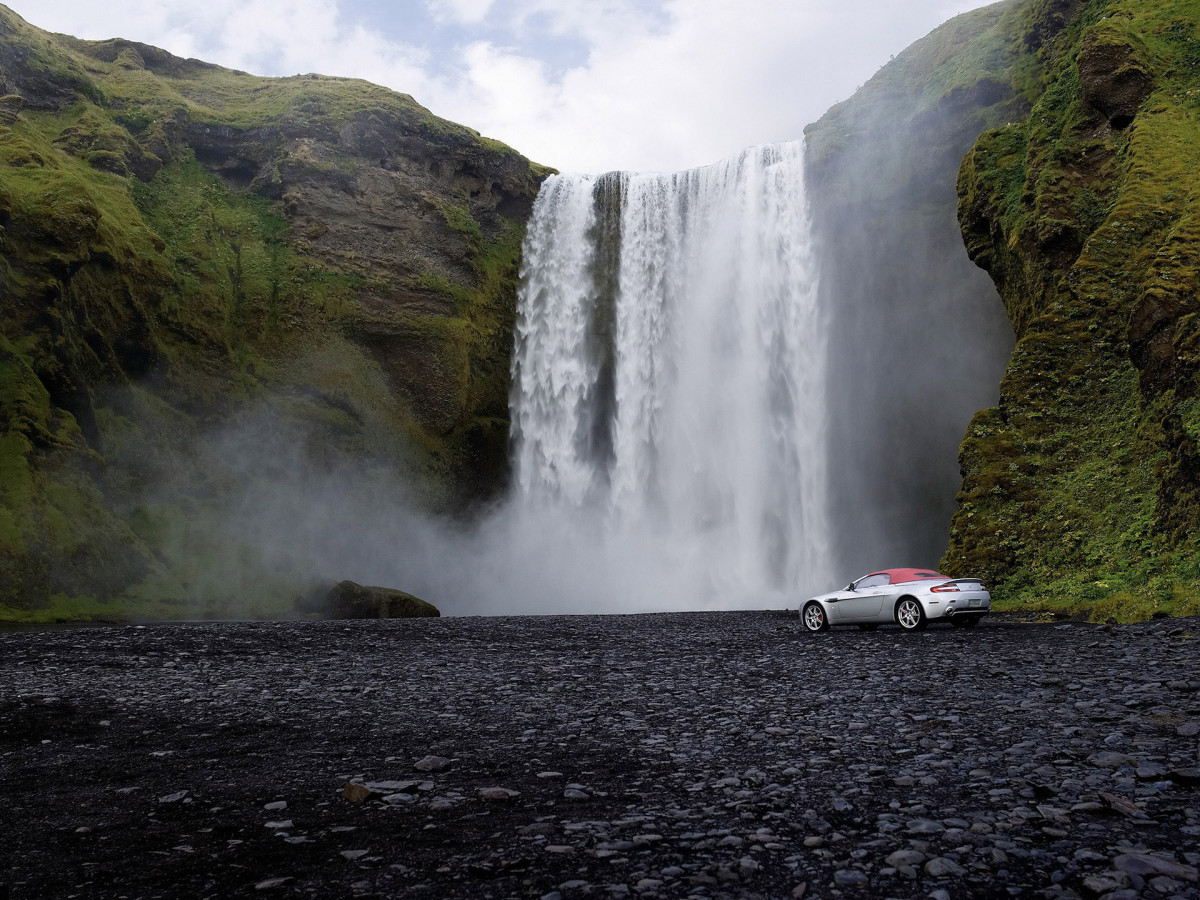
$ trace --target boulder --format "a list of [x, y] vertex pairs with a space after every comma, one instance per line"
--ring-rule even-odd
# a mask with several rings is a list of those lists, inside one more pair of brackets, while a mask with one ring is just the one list
[[8, 94], [0, 98], [0, 125], [11, 125], [17, 118], [24, 106], [24, 100], [18, 95], [12, 94]]
[[1139, 58], [1137, 50], [1115, 29], [1096, 27], [1086, 35], [1077, 62], [1085, 102], [1105, 117], [1113, 128], [1123, 129], [1131, 123], [1142, 103], [1153, 89], [1153, 77]]
[[297, 602], [299, 611], [319, 614], [324, 619], [363, 619], [386, 618], [437, 617], [441, 614], [435, 606], [412, 595], [396, 589], [374, 586], [364, 586], [348, 580], [337, 583], [323, 593], [319, 590], [311, 592]]

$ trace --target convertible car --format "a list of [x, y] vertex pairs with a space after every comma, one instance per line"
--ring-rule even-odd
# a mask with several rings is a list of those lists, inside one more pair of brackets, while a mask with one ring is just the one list
[[817, 596], [801, 605], [800, 617], [807, 631], [820, 632], [834, 625], [856, 625], [864, 629], [873, 629], [882, 624], [895, 622], [905, 631], [922, 631], [930, 622], [947, 621], [957, 627], [974, 627], [990, 609], [990, 595], [979, 578], [952, 579], [933, 570], [901, 568], [878, 571], [864, 576], [840, 590]]

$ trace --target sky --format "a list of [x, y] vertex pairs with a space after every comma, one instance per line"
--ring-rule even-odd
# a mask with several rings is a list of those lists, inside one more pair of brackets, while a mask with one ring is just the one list
[[3, 0], [36, 27], [89, 39], [123, 37], [259, 75], [321, 74], [363, 78], [409, 94], [433, 112], [509, 144], [528, 157], [566, 172], [671, 171], [713, 163], [751, 145], [800, 138], [804, 127], [867, 80], [888, 59], [953, 15], [988, 4], [969, 0], [448, 0], [93, 0]]

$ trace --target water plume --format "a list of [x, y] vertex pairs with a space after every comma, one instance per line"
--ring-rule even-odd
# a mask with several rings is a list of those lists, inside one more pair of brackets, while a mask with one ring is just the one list
[[621, 590], [625, 602], [659, 609], [684, 604], [760, 605], [773, 599], [793, 603], [796, 592], [824, 584], [831, 576], [826, 482], [825, 335], [804, 192], [802, 144], [758, 146], [713, 166], [678, 173], [551, 177], [539, 193], [526, 240], [518, 315], [512, 403], [516, 495], [507, 516], [520, 521], [518, 533], [544, 522], [561, 555], [578, 560], [581, 577]]

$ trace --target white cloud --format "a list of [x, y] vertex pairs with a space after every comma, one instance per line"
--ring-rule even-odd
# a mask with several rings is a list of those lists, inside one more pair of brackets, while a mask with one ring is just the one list
[[607, 41], [618, 35], [632, 36], [639, 33], [658, 30], [667, 22], [666, 7], [671, 0], [590, 0], [586, 3], [575, 0], [510, 0], [507, 9], [510, 22], [517, 27], [528, 25], [535, 20], [542, 20], [551, 34], [581, 38], [591, 43]]
[[477, 24], [483, 21], [493, 6], [493, 0], [429, 0], [429, 7], [435, 18], [453, 21], [464, 24]]
[[[102, 8], [88, 0], [12, 0], [14, 8], [39, 26], [88, 38], [124, 36], [255, 73], [285, 75], [311, 71], [365, 78], [411, 94], [435, 112], [504, 141], [534, 159], [565, 170], [674, 169], [710, 163], [749, 144], [800, 137], [803, 126], [849, 94], [893, 54], [937, 25], [947, 15], [983, 4], [945, 0], [800, 0], [790, 3], [745, 3], [734, 0], [592, 0], [429, 0], [429, 29], [440, 28], [438, 40], [383, 22], [365, 22], [355, 0], [112, 0]], [[542, 41], [572, 41], [579, 49], [571, 66], [549, 64], [550, 45]]]

